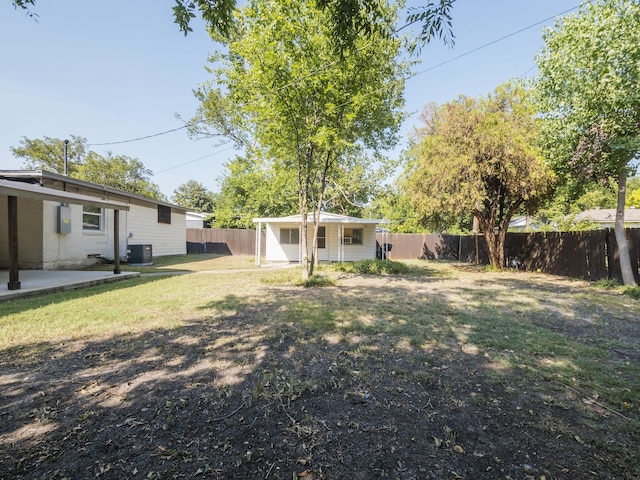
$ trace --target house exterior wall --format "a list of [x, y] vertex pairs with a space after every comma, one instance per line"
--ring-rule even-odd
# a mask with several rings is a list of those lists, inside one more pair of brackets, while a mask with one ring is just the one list
[[127, 218], [128, 245], [142, 245], [151, 244], [153, 257], [158, 256], [186, 254], [186, 216], [184, 211], [171, 208], [171, 224], [158, 223], [157, 205], [142, 204], [142, 202], [131, 202]]
[[[70, 232], [65, 234], [58, 233], [58, 202], [18, 197], [18, 243], [19, 269], [50, 269], [82, 267], [94, 264], [99, 256], [113, 260], [114, 210], [105, 209], [102, 219], [102, 229], [94, 231], [83, 230], [83, 206], [75, 204], [70, 205]], [[151, 244], [154, 256], [186, 254], [186, 210], [164, 203], [163, 207], [171, 210], [171, 224], [158, 222], [158, 202], [97, 185], [87, 184], [55, 175], [40, 177], [37, 171], [32, 175], [47, 188], [90, 196], [98, 199], [127, 205], [131, 211], [120, 210], [120, 224], [119, 255], [122, 260], [127, 257], [128, 244]], [[8, 268], [8, 239], [6, 233], [0, 236], [0, 268]], [[0, 232], [4, 232], [8, 221], [7, 195], [0, 197]], [[133, 233], [133, 237], [129, 238], [129, 232]]]
[[375, 225], [369, 224], [338, 224], [332, 223], [326, 225], [326, 241], [328, 249], [328, 260], [334, 262], [339, 261], [340, 257], [340, 251], [341, 227], [346, 228], [363, 229], [363, 240], [362, 245], [350, 244], [342, 245], [343, 249], [342, 254], [342, 261], [356, 261], [366, 259], [376, 259], [376, 230]]
[[[67, 234], [58, 233], [58, 202], [43, 201], [43, 217], [44, 241], [42, 249], [43, 255], [43, 269], [55, 269], [88, 266], [94, 264], [99, 256], [113, 260], [114, 254], [113, 248], [114, 242], [114, 210], [104, 208], [102, 228], [100, 231], [83, 231], [83, 206], [70, 204], [71, 218], [71, 233]], [[120, 258], [124, 258], [126, 254], [126, 212], [121, 212], [120, 218], [119, 253]]]
[[[18, 236], [19, 240], [18, 245], [19, 268], [26, 269], [38, 269], [42, 268], [43, 260], [43, 226], [41, 220], [43, 216], [43, 206], [41, 201], [24, 198], [18, 198]], [[0, 235], [0, 268], [4, 269], [8, 269], [8, 237], [6, 233], [5, 227], [8, 223], [8, 201], [7, 196], [0, 196], [0, 225], [2, 225], [2, 235]]]
[[[376, 232], [375, 225], [369, 224], [320, 223], [326, 228], [326, 248], [318, 253], [320, 261], [336, 262], [341, 260], [340, 251], [342, 246], [342, 261], [354, 261], [376, 258]], [[300, 228], [298, 224], [279, 223], [275, 224], [266, 224], [266, 261], [300, 261], [300, 244], [280, 244], [280, 229]], [[363, 241], [362, 245], [351, 244], [341, 245], [343, 228], [363, 229]], [[313, 224], [308, 224], [308, 251], [311, 256], [313, 228]]]
[[[127, 212], [122, 211], [119, 218], [124, 219], [120, 230], [122, 235], [120, 243], [122, 257], [126, 257], [128, 245], [143, 245], [152, 244], [152, 256], [159, 256], [179, 254], [186, 254], [186, 211], [172, 208], [171, 213], [171, 224], [158, 223], [158, 205], [151, 201], [147, 202], [141, 199], [128, 197], [126, 193], [116, 194], [110, 191], [106, 193], [94, 188], [78, 185], [68, 185], [64, 186], [59, 182], [48, 182], [47, 187], [63, 189], [71, 192], [93, 196], [100, 198], [106, 198], [128, 204], [131, 209]], [[104, 239], [95, 233], [95, 239], [98, 243]], [[92, 234], [87, 234], [84, 239], [90, 241]], [[111, 236], [113, 227], [111, 222], [111, 226], [107, 231]], [[107, 257], [114, 257], [111, 252]], [[111, 212], [111, 220], [113, 217], [113, 212]], [[79, 207], [81, 213], [83, 207]]]
[[299, 244], [289, 244], [281, 245], [279, 239], [280, 233], [280, 229], [285, 228], [298, 228], [298, 225], [290, 224], [267, 224], [265, 240], [266, 244], [265, 257], [266, 261], [271, 261], [275, 262], [284, 261], [300, 261], [299, 249], [300, 251]]

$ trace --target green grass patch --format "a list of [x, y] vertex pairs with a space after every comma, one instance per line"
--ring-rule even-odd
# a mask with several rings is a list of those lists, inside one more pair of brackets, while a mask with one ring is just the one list
[[623, 288], [623, 294], [631, 297], [636, 300], [640, 300], [640, 286], [629, 286]]
[[409, 273], [410, 269], [408, 265], [404, 263], [395, 261], [371, 260], [359, 260], [361, 261], [337, 263], [333, 265], [333, 269], [338, 272], [362, 274], [389, 275], [397, 275]]
[[620, 284], [617, 280], [613, 279], [601, 279], [596, 281], [593, 285], [597, 288], [609, 289], [613, 289], [617, 288], [621, 285]]
[[[145, 266], [139, 265], [130, 265], [125, 262], [121, 263], [121, 271], [131, 271], [143, 273], [201, 272], [214, 270], [255, 269], [259, 268], [255, 265], [254, 257], [246, 256], [218, 255], [214, 254], [187, 254], [183, 255], [175, 255], [154, 257], [152, 265]], [[113, 269], [113, 263], [100, 263], [86, 268], [86, 270], [99, 271], [109, 271]]]
[[322, 287], [335, 286], [337, 281], [333, 278], [325, 275], [318, 275], [314, 274], [306, 280], [302, 282], [303, 286], [308, 288], [317, 287]]

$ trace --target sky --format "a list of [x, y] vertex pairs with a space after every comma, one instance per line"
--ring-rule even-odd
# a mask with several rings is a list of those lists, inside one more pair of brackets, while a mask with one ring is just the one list
[[[185, 37], [173, 21], [171, 0], [80, 0], [38, 1], [32, 10], [39, 16], [34, 20], [12, 6], [10, 1], [0, 0], [0, 169], [23, 169], [23, 161], [13, 157], [10, 147], [17, 147], [23, 137], [31, 139], [50, 137], [64, 139], [72, 135], [86, 138], [90, 149], [103, 155], [107, 152], [139, 159], [153, 174], [151, 179], [169, 199], [176, 188], [190, 180], [196, 180], [214, 192], [219, 190], [219, 180], [225, 172], [225, 163], [241, 152], [212, 139], [190, 139], [182, 125], [195, 114], [198, 104], [192, 91], [212, 77], [205, 69], [208, 57], [217, 47], [208, 36], [199, 18], [192, 25], [194, 30]], [[542, 28], [553, 26], [555, 17], [578, 7], [582, 0], [456, 0], [452, 13], [455, 45], [452, 49], [436, 40], [422, 48], [413, 76], [407, 81], [405, 94], [407, 118], [402, 127], [402, 142], [389, 156], [398, 156], [413, 129], [419, 125], [418, 116], [424, 105], [432, 102], [442, 104], [462, 94], [475, 97], [491, 93], [496, 86], [512, 78], [523, 78], [537, 75], [534, 58], [543, 46]], [[425, 4], [427, 0], [410, 0], [407, 7]]]

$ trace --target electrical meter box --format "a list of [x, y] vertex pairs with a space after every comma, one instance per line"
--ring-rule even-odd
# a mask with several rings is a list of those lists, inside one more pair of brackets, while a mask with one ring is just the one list
[[58, 218], [57, 233], [62, 234], [71, 234], [71, 207], [67, 206], [58, 206]]

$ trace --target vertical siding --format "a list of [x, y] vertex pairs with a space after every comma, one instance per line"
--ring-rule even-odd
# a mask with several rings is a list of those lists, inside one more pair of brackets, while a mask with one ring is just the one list
[[[266, 261], [300, 261], [299, 245], [281, 245], [279, 239], [280, 229], [297, 228], [296, 224], [268, 224], [266, 230]], [[344, 228], [363, 228], [363, 245], [344, 245], [344, 261], [353, 261], [376, 258], [376, 230], [374, 225], [364, 224], [344, 224]], [[340, 247], [339, 228], [341, 224], [330, 223], [321, 225], [326, 226], [326, 252], [319, 252], [320, 260], [334, 262], [339, 261]], [[313, 227], [310, 223], [308, 227], [308, 250], [311, 255]]]
[[[375, 225], [365, 224], [344, 224], [344, 228], [363, 228], [363, 241], [362, 245], [346, 244], [343, 250], [344, 254], [343, 261], [355, 261], [367, 259], [376, 259], [376, 230]], [[332, 233], [330, 239], [335, 250], [335, 256], [330, 257], [331, 261], [338, 261], [338, 255], [339, 242], [338, 233], [338, 225], [335, 225], [335, 233]]]
[[266, 236], [265, 240], [266, 244], [266, 252], [265, 257], [266, 261], [300, 261], [299, 249], [299, 245], [281, 245], [279, 239], [281, 228], [297, 228], [297, 225], [292, 225], [280, 224], [276, 225], [272, 224], [266, 224]]
[[157, 207], [131, 203], [127, 218], [127, 230], [129, 235], [128, 242], [129, 245], [141, 245], [152, 244], [152, 256], [159, 256], [181, 254], [186, 254], [186, 217], [185, 212], [172, 209], [171, 216], [171, 224], [158, 223], [157, 218]]
[[[41, 201], [24, 198], [18, 198], [18, 246], [19, 268], [26, 269], [38, 269], [42, 268], [43, 258], [42, 250], [43, 242], [43, 229], [41, 220], [43, 215]], [[2, 234], [0, 236], [0, 268], [8, 268], [8, 238], [6, 228], [8, 220], [8, 203], [7, 196], [0, 196], [0, 222]]]

